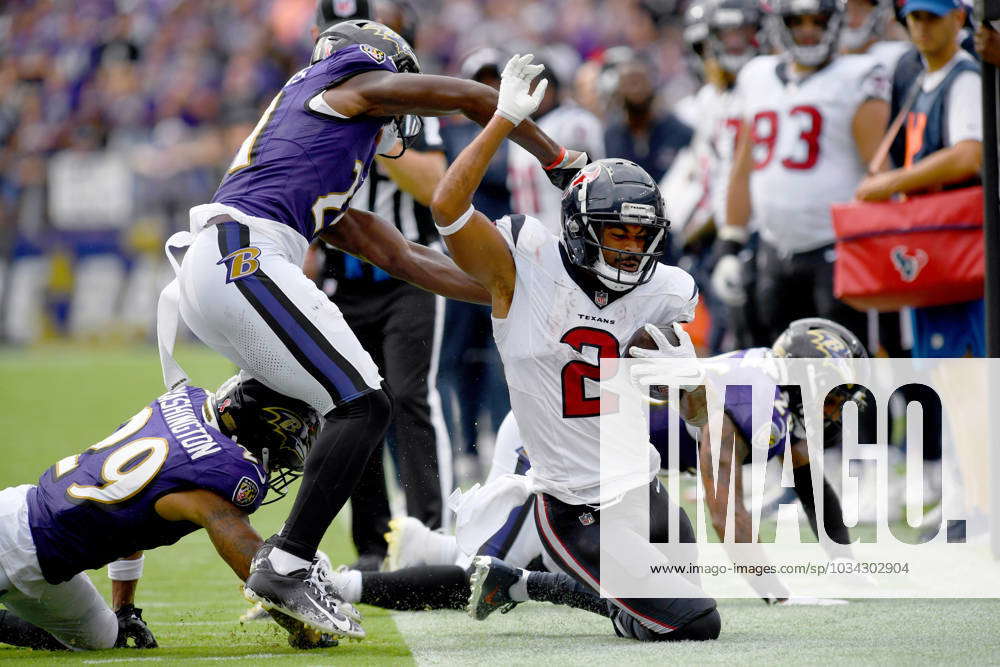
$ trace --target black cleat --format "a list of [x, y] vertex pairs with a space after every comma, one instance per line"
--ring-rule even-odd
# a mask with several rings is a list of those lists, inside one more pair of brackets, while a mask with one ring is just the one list
[[499, 609], [505, 614], [520, 603], [509, 596], [509, 588], [521, 578], [519, 570], [496, 558], [488, 556], [477, 556], [473, 562], [474, 569], [470, 577], [470, 596], [466, 610], [475, 620], [483, 620], [493, 612]]
[[244, 586], [244, 595], [249, 601], [260, 604], [267, 610], [276, 609], [301, 622], [308, 628], [335, 637], [363, 638], [366, 634], [359, 624], [339, 607], [345, 604], [316, 572], [318, 566], [315, 560], [309, 569], [302, 569], [283, 575], [275, 571], [268, 557], [272, 546], [265, 544], [254, 557], [251, 567], [251, 573]]

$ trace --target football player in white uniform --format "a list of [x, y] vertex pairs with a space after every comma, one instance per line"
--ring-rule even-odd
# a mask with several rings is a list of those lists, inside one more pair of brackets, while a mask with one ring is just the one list
[[845, 20], [840, 39], [840, 49], [843, 53], [854, 54], [866, 54], [875, 58], [885, 67], [887, 74], [890, 78], [900, 57], [911, 47], [910, 41], [898, 37], [900, 31], [895, 20], [892, 0], [847, 0]]
[[844, 14], [844, 0], [776, 0], [768, 18], [773, 40], [783, 47], [784, 54], [757, 56], [740, 71], [736, 92], [743, 98], [745, 127], [740, 136], [728, 190], [726, 225], [720, 232], [721, 255], [712, 284], [740, 290], [740, 267], [736, 256], [748, 236], [747, 222], [753, 215], [761, 236], [756, 262], [757, 274], [756, 294], [760, 320], [768, 325], [772, 340], [794, 319], [810, 316], [823, 316], [856, 330], [865, 330], [866, 316], [833, 298], [833, 232], [829, 205], [850, 200], [887, 126], [889, 86], [884, 69], [873, 57], [835, 54]]
[[[549, 84], [537, 111], [531, 115], [540, 128], [561, 145], [570, 146], [587, 153], [593, 161], [605, 156], [604, 128], [598, 117], [568, 97], [561, 99], [561, 83], [551, 68], [546, 66], [542, 76]], [[512, 143], [509, 148], [508, 169], [508, 187], [511, 192], [511, 208], [513, 212], [529, 215], [543, 221], [553, 233], [559, 233], [558, 225], [561, 191], [553, 186], [541, 164], [527, 151]]]
[[[690, 211], [671, 208], [669, 212], [673, 225], [678, 223], [677, 214], [682, 216], [684, 242], [700, 242], [713, 227], [718, 230], [725, 229], [726, 193], [738, 136], [743, 123], [741, 102], [736, 91], [736, 79], [742, 67], [760, 52], [761, 14], [756, 0], [714, 0], [692, 8], [702, 10], [705, 26], [702, 41], [688, 44], [701, 60], [706, 82], [695, 97], [694, 105], [697, 109], [694, 138], [692, 144], [696, 174], [693, 178], [681, 178], [672, 170], [662, 184], [666, 199], [674, 204], [688, 200], [692, 205]], [[740, 299], [728, 298], [735, 292], [713, 288], [705, 301], [712, 315], [713, 331], [710, 339], [714, 349], [727, 328], [735, 334], [737, 347], [750, 347], [757, 337], [752, 334], [759, 328], [753, 318], [756, 309], [744, 299], [742, 291], [735, 293]], [[752, 249], [756, 244], [751, 242], [741, 257], [744, 262], [744, 289], [752, 282]], [[694, 274], [711, 271], [714, 258], [711, 252], [702, 252], [702, 262]]]
[[[619, 357], [621, 342], [645, 323], [664, 325], [692, 319], [698, 291], [692, 278], [680, 268], [658, 265], [668, 228], [658, 187], [640, 167], [622, 159], [600, 160], [582, 169], [563, 193], [562, 236], [553, 235], [540, 221], [521, 215], [506, 216], [494, 224], [469, 203], [492, 156], [510, 131], [534, 111], [544, 93], [545, 81], [529, 94], [530, 84], [542, 67], [530, 65], [531, 56], [515, 57], [504, 67], [496, 116], [457, 158], [434, 193], [431, 210], [457, 264], [491, 292], [495, 339], [504, 363], [512, 407], [533, 464], [532, 480], [536, 493], [535, 518], [544, 548], [557, 568], [594, 592], [600, 591], [600, 504], [611, 499], [602, 494], [600, 459], [600, 403], [594, 382], [600, 378], [599, 358]], [[679, 578], [675, 585], [687, 587], [683, 599], [609, 598], [607, 608], [617, 634], [642, 640], [715, 639], [722, 624], [714, 603], [692, 581]], [[650, 534], [652, 541], [666, 541], [669, 499], [656, 479], [660, 457], [649, 444], [649, 469], [624, 496], [623, 503], [647, 493], [650, 501]], [[693, 345], [680, 327], [675, 326], [681, 345], [662, 344], [654, 353], [676, 359], [694, 358]], [[644, 535], [629, 533], [621, 547], [635, 553], [659, 554]], [[526, 575], [517, 577], [503, 594], [513, 601], [528, 599]], [[681, 541], [693, 543], [693, 532], [685, 514], [679, 512]]]

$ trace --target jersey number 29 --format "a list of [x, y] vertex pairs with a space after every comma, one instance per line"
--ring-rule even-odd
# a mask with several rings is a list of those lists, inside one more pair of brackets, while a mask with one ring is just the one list
[[53, 478], [58, 479], [78, 468], [80, 457], [92, 455], [114, 447], [113, 451], [106, 456], [101, 468], [101, 477], [105, 483], [101, 485], [85, 485], [71, 483], [65, 493], [74, 500], [87, 500], [109, 504], [121, 502], [134, 496], [147, 486], [161, 469], [169, 454], [169, 447], [166, 438], [148, 437], [125, 441], [145, 426], [152, 414], [152, 408], [146, 407], [104, 440], [94, 444], [81, 454], [65, 457], [56, 463], [53, 470]]

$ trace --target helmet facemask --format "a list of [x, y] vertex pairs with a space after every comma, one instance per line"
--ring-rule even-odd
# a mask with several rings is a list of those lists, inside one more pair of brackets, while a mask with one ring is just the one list
[[[709, 51], [722, 68], [731, 75], [736, 75], [746, 63], [759, 54], [759, 15], [755, 10], [752, 14], [744, 8], [728, 7], [720, 7], [713, 10], [710, 16], [707, 43]], [[742, 42], [743, 49], [733, 48]]]
[[[649, 281], [664, 250], [669, 222], [665, 216], [664, 205], [657, 185], [641, 167], [625, 159], [610, 158], [592, 163], [583, 168], [564, 191], [562, 198], [562, 242], [570, 263], [594, 276], [611, 291], [623, 292]], [[622, 249], [606, 243], [605, 232], [613, 226], [623, 227], [626, 235], [636, 234], [635, 226], [643, 227], [645, 232], [640, 250]]]
[[849, 27], [846, 17], [841, 30], [839, 47], [843, 50], [853, 52], [861, 50], [870, 41], [879, 39], [886, 28], [886, 20], [892, 10], [892, 3], [885, 0], [876, 0], [871, 9], [860, 26], [856, 28]]
[[[824, 10], [780, 13], [769, 16], [770, 30], [774, 39], [790, 56], [795, 63], [805, 67], [821, 67], [835, 54], [843, 21], [843, 13], [842, 8], [836, 11]], [[823, 16], [826, 20], [823, 35], [817, 44], [809, 45], [799, 45], [793, 35], [793, 30], [800, 17], [808, 15]]]
[[268, 474], [267, 489], [275, 495], [261, 504], [269, 504], [284, 497], [290, 484], [300, 477], [304, 469], [306, 457], [317, 437], [321, 426], [319, 414], [305, 403], [274, 392], [255, 380], [240, 380], [240, 376], [235, 376], [223, 384], [207, 403], [213, 415], [211, 423], [257, 459]]
[[[416, 141], [423, 129], [423, 122], [421, 116], [409, 115], [395, 116], [383, 126], [379, 140], [376, 147], [376, 154], [388, 159], [399, 159]], [[401, 148], [397, 149], [397, 142], [401, 143]]]
[[[648, 282], [652, 277], [659, 258], [663, 253], [668, 222], [665, 218], [656, 216], [654, 208], [650, 205], [625, 202], [621, 206], [621, 214], [605, 213], [579, 213], [567, 223], [567, 230], [578, 229], [578, 240], [586, 257], [591, 260], [582, 266], [589, 270], [611, 290], [623, 291]], [[642, 251], [628, 251], [603, 244], [606, 228], [626, 225], [640, 226], [648, 229]], [[619, 266], [614, 266], [605, 259], [605, 251], [617, 257]], [[622, 268], [621, 263], [632, 263], [635, 268]]]
[[[867, 362], [868, 354], [860, 340], [846, 327], [822, 318], [806, 318], [792, 322], [772, 345], [776, 357], [790, 359], [813, 359], [807, 367], [802, 389], [806, 395], [790, 397], [789, 403], [793, 419], [793, 430], [797, 437], [805, 437], [804, 410], [802, 400], [817, 401], [821, 392], [825, 392], [823, 412], [823, 428], [825, 444], [839, 444], [843, 423], [843, 409], [847, 402], [854, 401], [862, 411], [867, 404], [870, 393], [864, 385], [869, 371]], [[787, 369], [783, 374], [787, 382]]]

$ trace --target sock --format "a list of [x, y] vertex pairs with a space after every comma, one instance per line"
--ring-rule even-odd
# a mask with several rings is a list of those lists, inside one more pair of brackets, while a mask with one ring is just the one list
[[509, 587], [508, 593], [513, 600], [520, 602], [524, 602], [531, 599], [528, 593], [528, 572], [522, 569], [520, 571], [520, 576], [517, 582], [516, 582]]
[[308, 569], [311, 564], [311, 560], [307, 560], [276, 547], [273, 548], [268, 556], [270, 563], [279, 574], [286, 575], [294, 571], [299, 570]]
[[326, 421], [317, 441], [307, 455], [304, 473], [292, 508], [281, 535], [276, 538], [275, 544], [289, 553], [304, 559], [311, 560], [324, 534], [337, 514], [347, 501], [358, 482], [372, 452], [382, 440], [392, 415], [392, 401], [385, 389], [367, 393], [339, 406], [326, 415]]
[[361, 589], [360, 602], [388, 609], [402, 610], [449, 609], [464, 609], [468, 601], [470, 591], [467, 573], [461, 568], [454, 565], [445, 566], [425, 566], [406, 568], [393, 572], [361, 572]]
[[432, 531], [426, 536], [427, 544], [434, 546], [432, 552], [437, 552], [437, 560], [430, 564], [446, 565], [455, 563], [460, 554], [459, 548], [457, 544], [457, 538], [453, 535], [448, 535]]
[[0, 609], [0, 643], [16, 646], [49, 651], [68, 650], [66, 646], [45, 630], [34, 625], [18, 617], [9, 611]]
[[521, 579], [526, 582], [527, 593], [530, 600], [549, 602], [573, 607], [604, 616], [610, 616], [608, 606], [600, 596], [588, 587], [563, 573], [531, 572]]
[[338, 584], [340, 584], [340, 592], [344, 600], [353, 604], [358, 602], [362, 599], [363, 581], [362, 572], [357, 570], [349, 570], [340, 576], [335, 575]]

